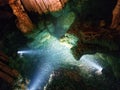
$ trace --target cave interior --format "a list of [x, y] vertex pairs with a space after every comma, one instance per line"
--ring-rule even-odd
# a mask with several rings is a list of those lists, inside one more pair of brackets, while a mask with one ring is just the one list
[[32, 1], [28, 0], [0, 0], [0, 90], [120, 90], [120, 28], [120, 0], [58, 0], [36, 0]]

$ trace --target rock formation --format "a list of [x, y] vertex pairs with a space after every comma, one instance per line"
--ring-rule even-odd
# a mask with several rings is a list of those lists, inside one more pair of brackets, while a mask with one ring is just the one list
[[117, 0], [117, 3], [113, 11], [113, 16], [112, 21], [111, 28], [115, 29], [118, 28], [119, 30], [120, 25], [119, 27], [120, 19], [120, 0]]
[[[93, 54], [97, 52], [115, 55], [117, 55], [117, 54], [119, 51], [119, 42], [116, 42], [120, 35], [118, 31], [114, 31], [106, 28], [96, 28], [91, 26], [85, 27], [86, 26], [79, 24], [81, 23], [77, 24], [76, 22], [74, 22], [70, 29], [69, 28], [68, 33], [76, 36], [79, 38], [78, 43], [79, 44], [71, 49], [74, 57], [75, 57], [76, 60], [79, 60], [80, 57], [85, 54]], [[79, 31], [80, 30], [82, 31]]]
[[24, 9], [22, 5], [20, 0], [9, 0], [9, 4], [12, 9], [14, 14], [17, 18], [17, 26], [21, 31], [25, 33], [30, 32], [33, 28], [34, 27], [32, 23], [32, 22], [27, 14]]
[[64, 8], [64, 4], [68, 1], [66, 0], [21, 0], [24, 6], [28, 11], [32, 11], [37, 12], [40, 14], [48, 12], [58, 11], [58, 10], [62, 9], [63, 6]]
[[9, 0], [9, 4], [12, 9], [14, 14], [17, 18], [17, 27], [24, 33], [26, 33], [32, 31], [32, 30], [34, 27], [33, 23], [32, 22], [27, 14], [25, 10], [26, 8], [29, 12], [30, 11], [36, 12], [40, 14], [50, 12], [57, 11], [63, 8], [65, 3], [68, 1], [66, 0]]
[[[11, 69], [8, 65], [8, 60], [9, 58], [1, 52], [0, 53], [0, 78], [1, 78], [11, 85], [13, 84], [15, 79], [18, 79], [16, 78], [20, 75], [19, 74], [15, 69]], [[4, 68], [3, 69], [3, 67], [4, 67]]]

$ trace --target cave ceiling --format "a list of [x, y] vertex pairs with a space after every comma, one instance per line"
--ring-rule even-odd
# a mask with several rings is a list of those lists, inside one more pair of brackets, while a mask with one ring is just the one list
[[[107, 9], [111, 9], [106, 12], [110, 14], [108, 16], [100, 6], [97, 6], [97, 8], [101, 10], [99, 16], [98, 12], [97, 12], [95, 8], [95, 11], [88, 11], [87, 12], [87, 8], [90, 10], [96, 6], [97, 5], [97, 1], [96, 0], [96, 5], [90, 6], [92, 7], [89, 6], [90, 2], [89, 1], [73, 1], [71, 0], [71, 2], [66, 0], [64, 1], [59, 2], [57, 6], [61, 3], [61, 7], [56, 8], [53, 4], [49, 4], [46, 2], [41, 0], [41, 2], [38, 2], [39, 3], [41, 3], [41, 7], [37, 8], [37, 6], [35, 8], [34, 6], [35, 3], [37, 5], [37, 2], [34, 2], [33, 1], [34, 4], [31, 4], [32, 2], [26, 3], [26, 0], [21, 0], [23, 1], [17, 0], [17, 2], [16, 2], [13, 0], [2, 0], [0, 3], [1, 10], [0, 12], [1, 14], [0, 15], [1, 23], [0, 21], [1, 37], [3, 36], [6, 31], [9, 32], [11, 31], [7, 30], [10, 26], [11, 23], [13, 25], [11, 29], [13, 29], [13, 27], [20, 30], [24, 33], [28, 33], [32, 31], [30, 30], [34, 31], [34, 28], [38, 28], [38, 20], [41, 20], [40, 23], [50, 23], [52, 22], [54, 26], [55, 25], [57, 26], [53, 28], [57, 28], [61, 29], [66, 28], [62, 31], [55, 31], [57, 32], [52, 31], [50, 32], [54, 32], [53, 34], [55, 37], [55, 34], [62, 33], [59, 37], [61, 37], [63, 36], [65, 32], [72, 34], [80, 38], [78, 42], [80, 45], [84, 47], [84, 48], [82, 49], [87, 48], [85, 52], [93, 50], [93, 52], [110, 52], [114, 52], [112, 53], [119, 51], [119, 41], [118, 43], [119, 37], [119, 25], [117, 25], [119, 18], [117, 18], [114, 14], [112, 19], [112, 11], [113, 9], [113, 14], [120, 11], [117, 9], [116, 8], [118, 3], [112, 1], [108, 3], [105, 0], [104, 3], [105, 4], [111, 5], [111, 7], [108, 6]], [[77, 2], [78, 3], [76, 8], [72, 7], [71, 8], [68, 6], [72, 4], [77, 4], [75, 3]], [[59, 10], [58, 11], [62, 8], [63, 8], [63, 12], [61, 11], [56, 14], [53, 11]], [[105, 45], [101, 45], [101, 43], [99, 43], [99, 41], [107, 43]], [[49, 6], [43, 6], [46, 8], [42, 8], [42, 4], [43, 3]], [[66, 18], [71, 19], [71, 21], [67, 20], [67, 19], [63, 21], [61, 19], [65, 19]], [[65, 6], [67, 7], [64, 7], [65, 2], [69, 3]], [[67, 24], [65, 23], [68, 23], [71, 22], [71, 24], [67, 26]], [[46, 15], [41, 15], [42, 13], [46, 13]], [[57, 17], [58, 21], [52, 21], [56, 19]], [[66, 25], [63, 26], [61, 23], [66, 24]], [[64, 14], [64, 17], [63, 18], [61, 14]], [[84, 50], [80, 50], [80, 52], [83, 51], [84, 53]], [[114, 10], [115, 3], [116, 5], [115, 9]], [[41, 24], [41, 27], [45, 27], [47, 26], [42, 26]], [[103, 15], [104, 16], [100, 16], [102, 13]], [[84, 9], [86, 9], [86, 13], [84, 10]], [[50, 14], [46, 12], [51, 12]], [[74, 18], [77, 18], [77, 20], [75, 19], [74, 21]], [[95, 51], [94, 50], [93, 48], [96, 48]], [[70, 9], [71, 9], [73, 11], [71, 12]], [[10, 32], [14, 32], [14, 29], [13, 31]], [[102, 3], [102, 2], [103, 1], [99, 2]], [[54, 8], [53, 9], [53, 10], [50, 9]], [[83, 11], [82, 9], [80, 8], [83, 8]], [[68, 13], [68, 14], [66, 14], [64, 13]], [[73, 13], [71, 14], [69, 14], [69, 13]], [[45, 18], [46, 20], [46, 21], [44, 20]], [[61, 22], [57, 22], [60, 21], [61, 20]], [[111, 46], [108, 45], [112, 44], [111, 45]], [[79, 51], [78, 48], [77, 51]], [[39, 15], [40, 13], [40, 17]]]

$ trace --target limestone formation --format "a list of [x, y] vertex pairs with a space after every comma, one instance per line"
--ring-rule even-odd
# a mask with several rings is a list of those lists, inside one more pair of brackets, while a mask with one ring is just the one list
[[32, 22], [27, 14], [24, 9], [22, 5], [20, 0], [9, 0], [9, 4], [12, 9], [14, 14], [17, 18], [17, 26], [21, 31], [25, 33], [29, 32], [33, 29], [33, 25]]
[[63, 8], [65, 3], [68, 1], [66, 0], [21, 0], [25, 8], [29, 11], [33, 11], [39, 13], [39, 14], [49, 12], [57, 11]]
[[[19, 72], [14, 69], [10, 68], [8, 64], [8, 60], [9, 58], [1, 52], [0, 53], [0, 78], [1, 78], [11, 85], [14, 83], [15, 79], [17, 79], [20, 74], [18, 73]], [[4, 67], [4, 68], [3, 69], [3, 67]]]
[[33, 23], [32, 22], [27, 14], [25, 10], [26, 9], [29, 11], [37, 12], [39, 14], [50, 12], [58, 11], [58, 10], [62, 9], [67, 1], [68, 0], [9, 0], [9, 4], [12, 9], [14, 14], [17, 18], [17, 26], [23, 33], [27, 33], [32, 31], [34, 27]]
[[115, 29], [119, 26], [120, 20], [120, 0], [117, 0], [117, 3], [113, 11], [113, 16], [112, 21], [111, 28]]

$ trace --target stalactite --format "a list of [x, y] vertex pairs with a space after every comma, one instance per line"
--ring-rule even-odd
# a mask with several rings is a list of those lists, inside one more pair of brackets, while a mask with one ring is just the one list
[[29, 11], [36, 12], [40, 14], [44, 13], [57, 11], [63, 8], [65, 3], [68, 1], [66, 0], [9, 0], [9, 4], [13, 11], [14, 15], [16, 15], [17, 19], [17, 26], [23, 33], [27, 33], [33, 30], [34, 26], [32, 22], [27, 14], [24, 9], [24, 8]]
[[29, 11], [32, 11], [40, 13], [38, 14], [49, 12], [57, 11], [63, 8], [65, 3], [68, 1], [66, 0], [21, 0], [25, 8]]
[[116, 29], [118, 26], [120, 22], [120, 0], [118, 0], [116, 5], [113, 11], [113, 14], [111, 27], [112, 29]]
[[24, 9], [22, 5], [20, 0], [9, 0], [9, 4], [13, 11], [14, 15], [16, 15], [17, 19], [17, 26], [21, 31], [25, 33], [29, 32], [33, 29], [33, 25], [32, 22], [27, 14]]

